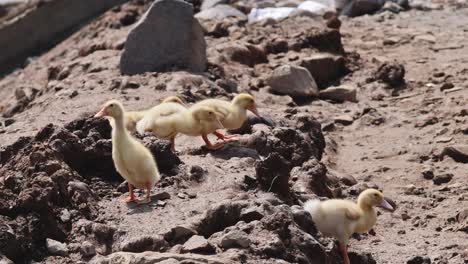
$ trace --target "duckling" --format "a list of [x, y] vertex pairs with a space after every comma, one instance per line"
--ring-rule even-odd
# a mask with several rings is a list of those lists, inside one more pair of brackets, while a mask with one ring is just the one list
[[[152, 187], [160, 180], [160, 176], [157, 165], [150, 151], [141, 143], [131, 136], [129, 132], [125, 129], [124, 122], [124, 109], [121, 103], [115, 100], [110, 100], [104, 106], [94, 117], [109, 117], [113, 119], [114, 124], [112, 128], [112, 155], [115, 167], [122, 177], [126, 179], [128, 183], [129, 192], [129, 196], [126, 200], [127, 202], [134, 201], [140, 204], [151, 202], [150, 195]], [[142, 200], [136, 200], [133, 190], [134, 187], [146, 189], [146, 197]]]
[[372, 229], [377, 219], [377, 215], [374, 206], [378, 206], [388, 210], [393, 211], [393, 207], [385, 200], [383, 194], [379, 191], [375, 189], [367, 189], [360, 194], [356, 203], [346, 200], [333, 199], [324, 201], [314, 200], [310, 200], [304, 204], [304, 209], [310, 213], [315, 224], [318, 230], [325, 235], [336, 238], [340, 244], [340, 249], [344, 259], [345, 264], [350, 263], [347, 251], [348, 240], [353, 233], [362, 233], [367, 232]]
[[[136, 126], [137, 122], [141, 120], [149, 110], [148, 108], [148, 110], [136, 111], [129, 111], [124, 113], [124, 121], [125, 127], [128, 131], [133, 132], [136, 130]], [[170, 96], [166, 98], [159, 104], [172, 103], [176, 103], [185, 106], [184, 102], [178, 97], [176, 96]], [[113, 121], [111, 121], [111, 126], [113, 126]]]
[[[191, 136], [202, 136], [208, 149], [218, 149], [222, 147], [222, 144], [216, 144], [214, 145], [208, 140], [207, 135], [214, 132], [217, 129], [224, 128], [219, 119], [220, 115], [212, 108], [208, 106], [194, 106], [189, 109], [187, 109], [181, 106], [178, 109], [175, 104], [173, 106], [169, 103], [162, 105], [163, 107], [156, 107], [150, 110], [141, 121], [137, 122], [137, 131], [141, 134], [147, 132], [151, 133], [157, 137], [171, 140], [171, 149], [175, 152], [175, 138], [178, 133], [180, 133]], [[172, 109], [166, 109], [169, 105]]]
[[[208, 99], [198, 102], [193, 106], [200, 105], [204, 105], [212, 107], [215, 111], [221, 114], [220, 120], [224, 127], [229, 130], [236, 129], [240, 128], [246, 120], [247, 116], [247, 109], [253, 113], [257, 116], [260, 117], [260, 116], [256, 107], [255, 100], [253, 96], [245, 93], [241, 93], [234, 97], [231, 102], [226, 101], [218, 99]], [[239, 136], [237, 135], [227, 136], [219, 132], [215, 131], [213, 133], [220, 139], [224, 141], [229, 141]]]

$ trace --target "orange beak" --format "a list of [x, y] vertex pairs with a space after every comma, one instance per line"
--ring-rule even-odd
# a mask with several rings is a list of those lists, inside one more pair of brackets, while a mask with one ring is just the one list
[[101, 109], [94, 117], [103, 117], [108, 115], [108, 114], [105, 107]]
[[253, 106], [248, 109], [249, 110], [258, 117], [261, 118], [261, 117], [257, 109], [255, 103]]

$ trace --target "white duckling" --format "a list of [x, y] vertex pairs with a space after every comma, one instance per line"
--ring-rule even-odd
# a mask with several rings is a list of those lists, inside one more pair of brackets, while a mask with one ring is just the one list
[[[146, 147], [131, 136], [124, 126], [124, 109], [120, 102], [113, 100], [107, 102], [104, 106], [94, 117], [111, 117], [114, 121], [114, 125], [112, 129], [112, 155], [115, 166], [120, 175], [128, 181], [129, 195], [127, 202], [134, 201], [141, 204], [151, 202], [150, 196], [152, 187], [160, 180], [160, 175], [155, 161], [151, 153]], [[146, 189], [146, 197], [142, 200], [136, 200], [133, 190], [134, 187], [139, 188]]]
[[[217, 112], [221, 115], [220, 121], [224, 127], [229, 130], [236, 129], [240, 128], [247, 119], [247, 109], [253, 113], [257, 116], [260, 117], [260, 116], [256, 107], [255, 100], [253, 96], [245, 93], [237, 94], [230, 102], [224, 100], [216, 99], [208, 99], [198, 102], [193, 106], [201, 105], [210, 106]], [[226, 141], [232, 140], [239, 135], [235, 135], [227, 136], [219, 132], [215, 131], [213, 133], [220, 139]]]
[[219, 149], [223, 144], [217, 144], [213, 145], [207, 138], [207, 134], [212, 133], [217, 129], [224, 128], [219, 120], [219, 114], [212, 108], [208, 106], [195, 106], [188, 109], [172, 106], [171, 109], [166, 109], [169, 104], [168, 102], [167, 104], [161, 105], [150, 110], [141, 121], [137, 123], [137, 131], [141, 134], [148, 132], [159, 138], [167, 139], [171, 140], [172, 150], [175, 151], [175, 138], [178, 133], [180, 133], [191, 136], [202, 136], [208, 149]]
[[[141, 120], [150, 109], [146, 109], [148, 110], [136, 111], [129, 111], [124, 113], [124, 121], [125, 127], [128, 131], [133, 132], [136, 130], [136, 126], [137, 122]], [[178, 97], [176, 96], [170, 96], [166, 98], [159, 104], [172, 103], [174, 103], [179, 104], [183, 106], [185, 106], [184, 102]], [[113, 126], [113, 121], [111, 121], [111, 126]]]
[[349, 258], [347, 252], [347, 247], [349, 239], [353, 233], [364, 233], [369, 231], [376, 224], [377, 216], [374, 206], [378, 206], [388, 210], [394, 211], [392, 206], [385, 200], [383, 194], [379, 191], [375, 189], [367, 189], [360, 194], [356, 203], [348, 200], [332, 199], [324, 201], [314, 200], [310, 200], [304, 204], [304, 209], [310, 213], [315, 224], [318, 230], [324, 235], [336, 238], [339, 242], [340, 246], [340, 250], [343, 256], [345, 264], [350, 264]]

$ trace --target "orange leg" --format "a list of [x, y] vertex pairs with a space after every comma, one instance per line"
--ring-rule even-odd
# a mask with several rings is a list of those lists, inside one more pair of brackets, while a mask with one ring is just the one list
[[214, 145], [210, 142], [207, 136], [208, 135], [202, 135], [202, 137], [206, 145], [206, 148], [212, 150], [217, 150], [223, 147], [225, 145], [222, 143], [218, 143]]
[[350, 262], [347, 251], [347, 245], [345, 245], [341, 243], [340, 244], [340, 250], [344, 260], [344, 264], [350, 264]]
[[129, 182], [128, 184], [129, 193], [129, 197], [124, 200], [124, 201], [128, 203], [129, 202], [135, 201], [136, 198], [135, 197], [133, 190], [133, 184], [132, 186]]
[[151, 190], [151, 185], [152, 184], [148, 183], [146, 185], [146, 194], [145, 199], [142, 200], [138, 200], [137, 203], [140, 204], [147, 204], [151, 202], [151, 196], [150, 198]]
[[237, 139], [240, 136], [238, 135], [225, 135], [219, 132], [215, 131], [212, 133], [217, 136], [218, 140], [222, 140], [226, 142]]

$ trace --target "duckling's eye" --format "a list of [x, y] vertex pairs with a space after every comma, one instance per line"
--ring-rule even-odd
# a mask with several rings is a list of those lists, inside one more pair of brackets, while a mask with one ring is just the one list
[[109, 107], [114, 107], [114, 104], [110, 104]]

